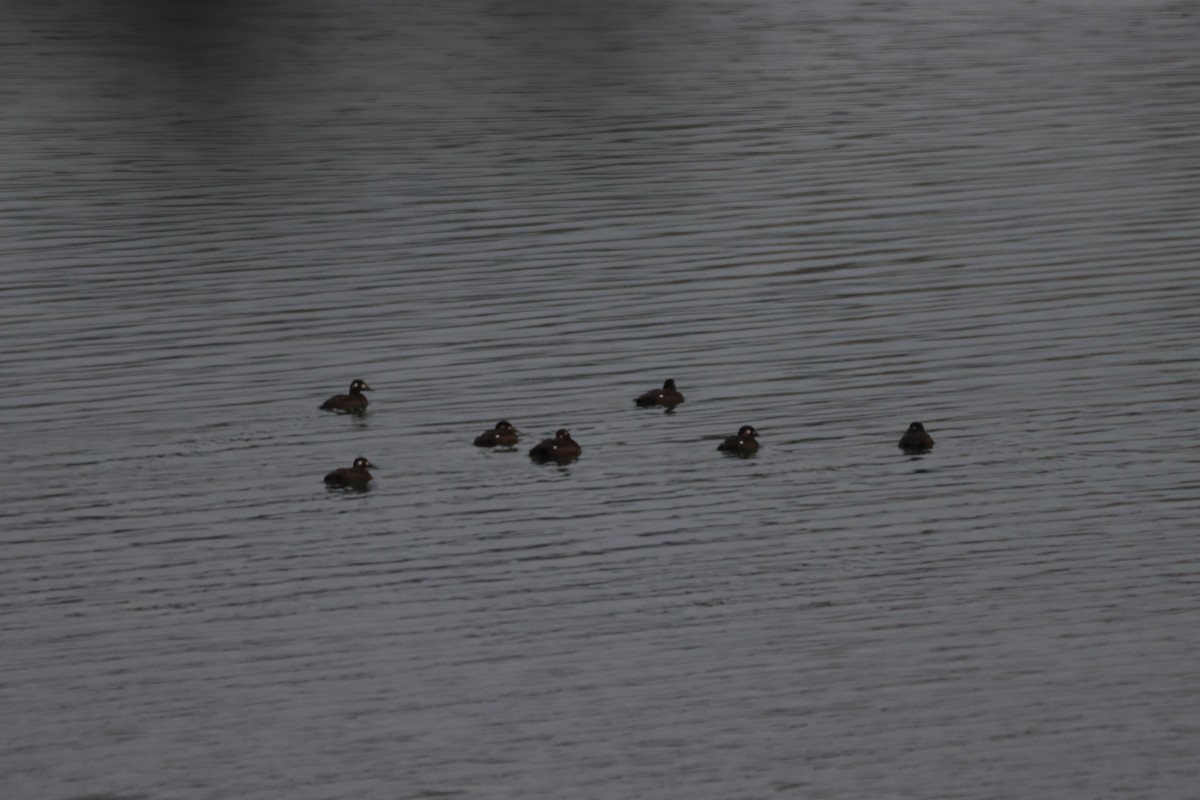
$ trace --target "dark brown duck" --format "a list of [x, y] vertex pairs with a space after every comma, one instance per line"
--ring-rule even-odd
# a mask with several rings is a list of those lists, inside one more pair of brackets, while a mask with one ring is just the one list
[[759, 444], [756, 438], [757, 432], [755, 428], [749, 425], [744, 425], [739, 430], [737, 434], [724, 439], [717, 449], [729, 453], [744, 455], [757, 451]]
[[559, 429], [553, 439], [546, 439], [533, 447], [529, 452], [531, 458], [541, 461], [554, 461], [559, 462], [573, 460], [581, 455], [581, 446], [574, 440], [566, 429]]
[[640, 407], [665, 407], [669, 409], [684, 402], [684, 397], [677, 389], [674, 379], [669, 379], [664, 382], [662, 389], [652, 389], [635, 398], [634, 403]]
[[501, 420], [491, 429], [486, 431], [475, 438], [474, 445], [482, 447], [513, 446], [517, 444], [519, 440], [518, 432], [512, 424], [505, 420]]
[[327, 485], [357, 488], [364, 488], [372, 481], [372, 476], [368, 469], [375, 467], [366, 457], [357, 457], [351, 467], [335, 469], [324, 476], [324, 481]]
[[934, 445], [934, 439], [926, 432], [922, 422], [912, 422], [897, 445], [907, 453], [921, 453], [930, 450]]
[[348, 394], [340, 394], [332, 396], [319, 407], [322, 410], [344, 413], [362, 413], [368, 407], [368, 398], [362, 392], [371, 390], [364, 380], [355, 379], [350, 385]]

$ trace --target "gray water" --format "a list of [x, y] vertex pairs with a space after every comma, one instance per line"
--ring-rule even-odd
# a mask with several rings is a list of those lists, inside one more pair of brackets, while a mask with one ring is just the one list
[[[848, 798], [1192, 798], [1200, 776], [1197, 381], [1200, 368], [1200, 4], [1193, 2], [870, 2], [358, 3], [331, 4], [9, 4], [0, 15], [1, 436], [6, 463], [0, 498], [0, 791], [5, 798]], [[523, 451], [565, 426], [585, 448], [573, 465], [536, 465]], [[321, 476], [363, 454], [379, 465], [370, 492], [327, 491]], [[322, 414], [317, 404], [361, 376], [375, 387], [363, 418]], [[673, 377], [688, 400], [673, 413], [635, 409], [631, 398]], [[478, 450], [471, 439], [505, 417], [524, 432], [516, 452]], [[725, 458], [715, 444], [745, 423], [758, 427], [763, 450], [750, 459]], [[911, 420], [923, 421], [938, 443], [926, 456], [903, 455], [895, 443]]]

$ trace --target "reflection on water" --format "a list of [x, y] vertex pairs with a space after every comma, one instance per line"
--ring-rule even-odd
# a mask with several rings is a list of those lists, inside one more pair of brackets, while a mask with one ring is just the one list
[[[585, 6], [514, 2], [206, 10], [166, 19], [138, 5], [9, 11], [3, 181], [0, 424], [10, 467], [2, 490], [1, 620], [8, 727], [0, 761], [12, 797], [335, 797], [580, 795], [587, 797], [930, 797], [1071, 796], [1188, 797], [1196, 782], [1195, 446], [1197, 189], [1196, 16], [1186, 4], [795, 4], [767, 0], [728, 7], [637, 3]], [[364, 454], [377, 465], [368, 492], [324, 489], [320, 477]], [[538, 466], [526, 452], [564, 427], [583, 448], [570, 464]], [[360, 377], [374, 388], [365, 415], [327, 414], [316, 407]], [[666, 414], [630, 402], [670, 375], [688, 400]], [[763, 445], [751, 458], [726, 458], [717, 444], [750, 423]], [[503, 418], [522, 431], [513, 449], [473, 447], [474, 438]], [[896, 441], [919, 418], [938, 442], [930, 453], [908, 456]]]

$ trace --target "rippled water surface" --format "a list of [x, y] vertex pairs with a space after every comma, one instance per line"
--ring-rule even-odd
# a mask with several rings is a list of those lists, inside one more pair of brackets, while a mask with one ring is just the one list
[[[12, 4], [1, 16], [0, 428], [7, 467], [0, 494], [0, 785], [6, 798], [764, 798], [1193, 798], [1200, 775], [1197, 376], [1200, 372], [1200, 5], [1194, 2], [1023, 3], [523, 2], [142, 5]], [[535, 465], [524, 450], [566, 426], [584, 448], [576, 463]], [[317, 404], [361, 376], [375, 387], [365, 417], [322, 414]], [[321, 476], [363, 454], [378, 466], [369, 492], [326, 490]], [[672, 413], [634, 408], [633, 397], [671, 377], [688, 399]], [[745, 423], [759, 428], [762, 451], [744, 460], [718, 454], [716, 444]], [[504, 417], [523, 431], [516, 451], [483, 451], [470, 441]], [[918, 419], [938, 442], [929, 455], [903, 455], [895, 442]]]

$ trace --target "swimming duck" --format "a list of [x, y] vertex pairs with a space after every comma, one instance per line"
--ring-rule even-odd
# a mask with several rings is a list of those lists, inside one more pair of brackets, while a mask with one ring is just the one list
[[365, 457], [358, 457], [354, 461], [352, 466], [347, 468], [338, 468], [325, 475], [324, 482], [329, 485], [356, 488], [365, 488], [373, 478], [367, 468], [374, 468], [373, 464]]
[[757, 431], [751, 425], [743, 425], [736, 435], [726, 437], [717, 449], [725, 452], [744, 455], [753, 453], [760, 447], [756, 439]]
[[662, 389], [652, 389], [635, 398], [634, 403], [640, 407], [649, 407], [660, 406], [665, 407], [669, 410], [675, 406], [684, 402], [684, 397], [676, 388], [674, 379], [669, 379], [664, 382]]
[[474, 445], [482, 447], [511, 446], [518, 444], [519, 439], [518, 432], [512, 424], [505, 420], [498, 421], [493, 429], [488, 430], [475, 438]]
[[897, 445], [907, 453], [921, 453], [926, 452], [934, 446], [934, 440], [925, 430], [922, 422], [912, 422]]
[[581, 446], [574, 440], [566, 429], [559, 429], [556, 433], [554, 438], [544, 440], [532, 448], [529, 452], [530, 457], [540, 461], [557, 461], [561, 462], [571, 460], [581, 455]]
[[319, 408], [323, 410], [344, 413], [362, 413], [368, 405], [368, 398], [361, 393], [372, 389], [362, 379], [355, 379], [350, 385], [348, 394], [339, 394], [329, 398]]

